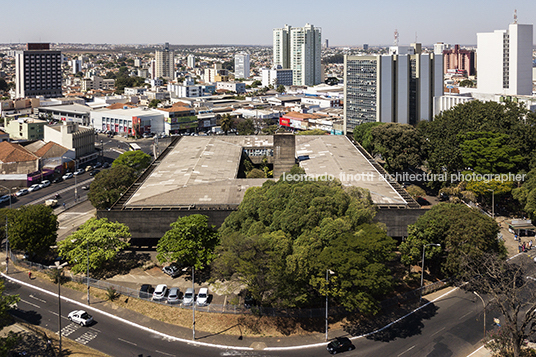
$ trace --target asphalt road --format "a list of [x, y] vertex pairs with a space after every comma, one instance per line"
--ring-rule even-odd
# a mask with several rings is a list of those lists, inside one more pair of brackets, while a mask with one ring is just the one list
[[[372, 336], [359, 338], [354, 341], [357, 350], [344, 353], [344, 356], [395, 356], [399, 357], [414, 356], [467, 356], [479, 347], [483, 333], [482, 312], [482, 304], [475, 295], [455, 290], [422, 310]], [[280, 350], [246, 351], [232, 348], [224, 349], [195, 345], [185, 341], [181, 342], [118, 320], [98, 311], [88, 310], [94, 317], [96, 323], [89, 327], [81, 327], [68, 321], [67, 316], [70, 311], [85, 308], [70, 302], [62, 301], [62, 335], [76, 341], [113, 356], [223, 356], [327, 356], [324, 343], [312, 348], [300, 348], [292, 350]], [[8, 282], [6, 286], [7, 294], [20, 294], [21, 300], [15, 313], [19, 317], [55, 332], [58, 331], [58, 302], [57, 295], [50, 295], [19, 284]], [[487, 329], [492, 328], [493, 313], [487, 315]], [[371, 331], [375, 327], [365, 326], [362, 331]], [[98, 309], [100, 302], [91, 305]], [[362, 333], [356, 328], [355, 334]]]

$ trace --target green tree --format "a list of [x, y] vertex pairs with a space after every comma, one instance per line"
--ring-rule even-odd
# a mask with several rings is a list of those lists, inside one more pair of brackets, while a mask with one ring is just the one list
[[[283, 307], [315, 306], [321, 303], [324, 295], [322, 281], [326, 268], [338, 270], [336, 289], [328, 294], [336, 296], [337, 303], [352, 308], [360, 307], [371, 313], [377, 312], [377, 298], [391, 288], [388, 270], [383, 264], [392, 257], [394, 242], [372, 222], [375, 212], [368, 191], [358, 188], [344, 189], [340, 183], [324, 181], [267, 181], [260, 187], [248, 189], [238, 210], [228, 217], [220, 229], [221, 245], [216, 249], [217, 257], [213, 263], [214, 278], [225, 279], [235, 277], [241, 280], [256, 299], [265, 304]], [[343, 293], [344, 289], [354, 284], [365, 290], [356, 299], [351, 292]], [[299, 176], [305, 172], [296, 165], [290, 172]], [[377, 255], [368, 249], [380, 249], [384, 255]], [[370, 246], [368, 239], [376, 241], [376, 246]], [[370, 281], [377, 281], [376, 288], [370, 286]], [[363, 281], [363, 274], [367, 275], [369, 282]], [[351, 266], [356, 268], [347, 275]], [[379, 259], [376, 265], [373, 256]]]
[[488, 216], [483, 215], [476, 209], [469, 208], [463, 204], [447, 203], [441, 203], [434, 206], [417, 220], [415, 224], [408, 226], [408, 238], [400, 244], [401, 261], [408, 266], [415, 265], [420, 262], [424, 244], [440, 244], [441, 247], [432, 246], [427, 248], [425, 263], [432, 271], [449, 276], [458, 276], [462, 273], [460, 259], [464, 256], [477, 260], [485, 253], [507, 254], [502, 242], [497, 239], [498, 227], [496, 222]]
[[255, 127], [252, 119], [247, 119], [245, 120], [240, 122], [237, 126], [237, 131], [239, 135], [251, 135], [255, 134]]
[[406, 191], [415, 199], [418, 197], [422, 197], [427, 195], [426, 194], [425, 190], [418, 186], [414, 185], [409, 185], [411, 186], [407, 187]]
[[0, 92], [3, 91], [7, 91], [8, 89], [8, 85], [4, 78], [0, 78]]
[[[4, 280], [0, 280], [0, 329], [9, 325], [13, 321], [13, 317], [11, 316], [9, 312], [16, 303], [20, 301], [19, 295], [9, 295], [4, 293], [5, 289], [5, 285]], [[8, 356], [8, 353], [16, 346], [19, 339], [20, 338], [18, 334], [11, 332], [5, 336], [0, 338], [0, 356]]]
[[187, 265], [193, 266], [197, 269], [201, 269], [208, 264], [214, 259], [214, 250], [220, 240], [214, 226], [209, 226], [207, 216], [197, 214], [179, 218], [169, 226], [171, 227], [158, 242], [157, 247], [157, 258], [159, 262], [178, 261]]
[[356, 141], [360, 143], [367, 152], [372, 152], [373, 147], [371, 131], [376, 127], [386, 123], [376, 122], [370, 122], [364, 123], [359, 125], [354, 128], [353, 134]]
[[421, 137], [426, 138], [427, 146], [427, 165], [430, 173], [438, 173], [457, 174], [465, 169], [462, 152], [460, 144], [464, 141], [460, 133], [475, 132], [488, 132], [504, 134], [508, 135], [509, 140], [507, 144], [523, 156], [523, 160], [517, 167], [518, 171], [523, 170], [527, 171], [532, 167], [536, 167], [536, 156], [534, 152], [536, 148], [536, 116], [517, 103], [507, 101], [503, 103], [489, 102], [481, 102], [475, 100], [464, 104], [458, 105], [436, 116], [433, 121], [421, 121], [416, 128]]
[[13, 249], [25, 251], [32, 255], [42, 254], [48, 252], [51, 246], [56, 244], [58, 224], [57, 217], [53, 212], [53, 208], [42, 205], [29, 205], [14, 209], [6, 209], [2, 210], [5, 218], [6, 213], [8, 217], [8, 230], [10, 246]]
[[133, 169], [124, 165], [117, 165], [105, 171], [101, 171], [90, 185], [90, 190], [88, 194], [88, 198], [94, 207], [98, 209], [109, 209], [135, 181], [137, 177], [136, 171]]
[[285, 92], [286, 89], [284, 85], [278, 85], [276, 89], [276, 90], [278, 93], [282, 93]]
[[221, 118], [221, 129], [224, 131], [225, 135], [232, 129], [234, 128], [234, 122], [230, 115], [228, 114], [224, 114]]
[[475, 88], [475, 83], [471, 80], [467, 79], [463, 79], [465, 80], [460, 81], [458, 85], [461, 87]]
[[517, 166], [523, 162], [524, 158], [519, 154], [517, 149], [509, 145], [511, 141], [509, 135], [505, 134], [489, 132], [469, 132], [460, 136], [460, 145], [463, 162], [466, 168], [470, 168], [477, 173], [484, 174], [492, 174], [513, 172]]
[[112, 167], [122, 166], [126, 166], [135, 170], [138, 175], [150, 165], [152, 160], [151, 156], [145, 153], [140, 150], [135, 150], [133, 151], [128, 151], [121, 154], [118, 158], [113, 161]]
[[386, 169], [391, 172], [396, 171], [403, 171], [413, 167], [418, 167], [422, 165], [425, 159], [425, 155], [426, 149], [425, 142], [422, 137], [413, 126], [405, 124], [387, 123], [386, 124], [377, 126], [371, 129], [372, 145], [372, 155], [380, 154], [385, 162]]
[[158, 104], [162, 102], [161, 101], [157, 99], [152, 99], [148, 105], [149, 108], [157, 108]]
[[[118, 252], [129, 247], [131, 245], [126, 241], [131, 237], [128, 226], [117, 222], [111, 222], [106, 218], [99, 219], [95, 218], [91, 218], [65, 239], [58, 243], [58, 253], [69, 262], [72, 272], [76, 274], [86, 271], [88, 260], [90, 271], [101, 270], [104, 264], [111, 261], [116, 257]], [[89, 260], [87, 255], [89, 251]]]
[[254, 168], [248, 172], [246, 176], [246, 178], [265, 178], [266, 176], [264, 171], [256, 168]]
[[262, 82], [260, 80], [256, 80], [252, 82], [251, 86], [252, 88], [256, 88], [262, 85]]

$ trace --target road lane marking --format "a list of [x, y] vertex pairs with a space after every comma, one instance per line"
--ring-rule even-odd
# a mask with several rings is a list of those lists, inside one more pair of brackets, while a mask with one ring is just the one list
[[415, 348], [415, 345], [411, 347], [397, 356], [398, 357], [402, 355], [407, 352], [408, 352], [414, 348]]
[[464, 317], [472, 313], [473, 312], [469, 312], [465, 314], [458, 319], [459, 320], [463, 319]]
[[41, 307], [37, 305], [23, 299], [20, 299], [20, 301], [35, 307], [37, 308], [41, 308]]
[[445, 327], [442, 328], [430, 336], [433, 336], [445, 329]]
[[95, 328], [91, 327], [88, 328], [90, 329], [98, 332], [102, 332], [101, 331]]
[[46, 303], [46, 301], [37, 297], [34, 296], [30, 294], [29, 297], [39, 301], [43, 303]]
[[171, 354], [167, 353], [157, 350], [156, 351], [156, 352], [161, 354], [173, 357], [176, 357], [176, 355]]
[[79, 337], [75, 339], [75, 341], [84, 345], [85, 345], [92, 340], [96, 338], [98, 334], [94, 332], [90, 331], [88, 331]]
[[[77, 324], [73, 323], [72, 323], [62, 328], [61, 332], [62, 336], [68, 336], [74, 332], [81, 328], [81, 326]], [[57, 331], [56, 334], [59, 334]]]
[[132, 345], [137, 346], [137, 344], [120, 338], [117, 339], [121, 341]]

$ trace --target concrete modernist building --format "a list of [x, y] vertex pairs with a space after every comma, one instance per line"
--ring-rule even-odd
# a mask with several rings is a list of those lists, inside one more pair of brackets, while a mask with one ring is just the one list
[[250, 56], [248, 53], [242, 52], [242, 53], [235, 55], [235, 78], [245, 78], [243, 79], [249, 78], [250, 74]]
[[478, 92], [511, 95], [532, 95], [532, 60], [533, 38], [533, 24], [520, 24], [514, 23], [509, 25], [508, 30], [497, 30], [491, 33], [477, 33], [477, 86]]
[[245, 93], [246, 89], [246, 87], [244, 83], [240, 82], [217, 82], [216, 85], [216, 91], [221, 90], [236, 92], [237, 94], [244, 93]]
[[273, 166], [275, 176], [287, 172], [298, 161], [309, 177], [330, 177], [338, 180], [346, 187], [361, 187], [369, 190], [373, 203], [380, 208], [376, 217], [387, 225], [388, 233], [395, 238], [407, 235], [407, 225], [413, 223], [423, 212], [415, 201], [396, 182], [389, 178], [365, 151], [347, 137], [331, 135], [319, 136], [297, 136], [284, 134], [273, 136], [184, 136], [174, 138], [170, 145], [150, 168], [143, 173], [138, 180], [110, 210], [98, 211], [97, 216], [124, 223], [128, 226], [133, 238], [133, 244], [155, 244], [169, 228], [169, 224], [181, 217], [196, 214], [207, 215], [210, 224], [220, 225], [227, 216], [238, 208], [248, 188], [260, 186], [269, 179], [249, 179], [241, 176], [242, 160], [247, 159], [259, 164], [264, 156]]
[[273, 55], [274, 67], [279, 65], [284, 69], [293, 69], [293, 84], [305, 86], [315, 85], [321, 83], [322, 78], [321, 57], [321, 51], [322, 47], [321, 40], [321, 29], [307, 23], [304, 27], [296, 28], [285, 25], [285, 27], [273, 30]]
[[345, 56], [344, 65], [345, 69], [344, 78], [344, 104], [345, 132], [352, 132], [356, 125], [368, 122], [393, 122], [405, 124], [415, 124], [421, 120], [431, 120], [433, 116], [433, 98], [443, 95], [443, 60], [442, 53], [422, 53], [420, 44], [413, 44], [409, 46], [391, 46], [389, 55]]
[[115, 88], [115, 79], [105, 79], [99, 76], [93, 76], [87, 77], [81, 80], [81, 91], [98, 90], [111, 90]]
[[90, 126], [90, 114], [91, 108], [85, 105], [74, 103], [76, 104], [64, 105], [59, 105], [43, 107], [39, 107], [35, 110], [38, 115], [46, 118], [50, 116], [54, 119], [59, 121], [66, 122], [73, 122], [85, 126]]
[[155, 58], [154, 79], [159, 78], [169, 79], [173, 79], [174, 71], [174, 51], [169, 50], [169, 43], [165, 43], [164, 49], [155, 51]]
[[122, 135], [140, 135], [144, 133], [162, 133], [164, 130], [164, 115], [159, 111], [153, 109], [143, 108], [129, 108], [126, 106], [121, 109], [103, 109], [91, 111], [90, 116], [93, 128], [105, 131], [112, 131]]
[[61, 51], [56, 51], [50, 50], [50, 45], [47, 43], [27, 43], [27, 50], [21, 51], [17, 51], [15, 58], [16, 64], [16, 98], [33, 97], [37, 96], [54, 97], [62, 97], [62, 71], [61, 67], [62, 61]]
[[293, 71], [290, 69], [283, 69], [279, 64], [271, 69], [262, 69], [262, 86], [265, 87], [272, 85], [277, 88], [280, 85], [289, 86], [293, 85]]

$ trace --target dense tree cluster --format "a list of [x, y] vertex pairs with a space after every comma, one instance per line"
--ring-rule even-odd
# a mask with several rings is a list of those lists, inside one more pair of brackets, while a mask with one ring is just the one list
[[505, 256], [506, 251], [502, 242], [497, 239], [498, 227], [493, 219], [483, 214], [477, 209], [469, 208], [462, 204], [442, 203], [435, 206], [419, 218], [415, 224], [408, 226], [408, 237], [399, 247], [402, 262], [409, 266], [418, 264], [422, 258], [423, 246], [430, 244], [440, 244], [440, 247], [430, 246], [425, 250], [426, 256], [425, 261], [428, 268], [437, 274], [448, 277], [460, 275], [460, 258], [468, 258], [476, 262], [486, 253], [496, 253]]
[[[53, 214], [53, 208], [42, 205], [28, 205], [15, 209], [4, 209], [0, 210], [0, 222], [7, 222], [9, 243], [11, 248], [27, 252], [32, 256], [48, 252], [51, 246], [56, 245], [57, 231], [58, 225], [57, 216]], [[1, 230], [0, 237], [5, 239], [5, 230]]]
[[[392, 274], [385, 264], [392, 259], [396, 244], [382, 228], [372, 222], [375, 212], [368, 191], [356, 188], [346, 190], [337, 182], [322, 181], [289, 183], [281, 180], [277, 182], [268, 181], [261, 187], [248, 189], [238, 210], [227, 218], [220, 230], [221, 243], [216, 250], [217, 257], [213, 263], [214, 278], [222, 279], [239, 278], [257, 300], [265, 304], [284, 307], [318, 306], [320, 300], [327, 292], [348, 309], [358, 309], [366, 313], [374, 313], [378, 311], [377, 299], [393, 289]], [[328, 268], [336, 273], [329, 287], [325, 286], [325, 275]]]
[[137, 177], [136, 170], [130, 167], [123, 165], [117, 165], [107, 170], [105, 170], [96, 175], [94, 180], [90, 185], [90, 190], [88, 194], [88, 198], [94, 207], [98, 209], [109, 209], [135, 181]]

